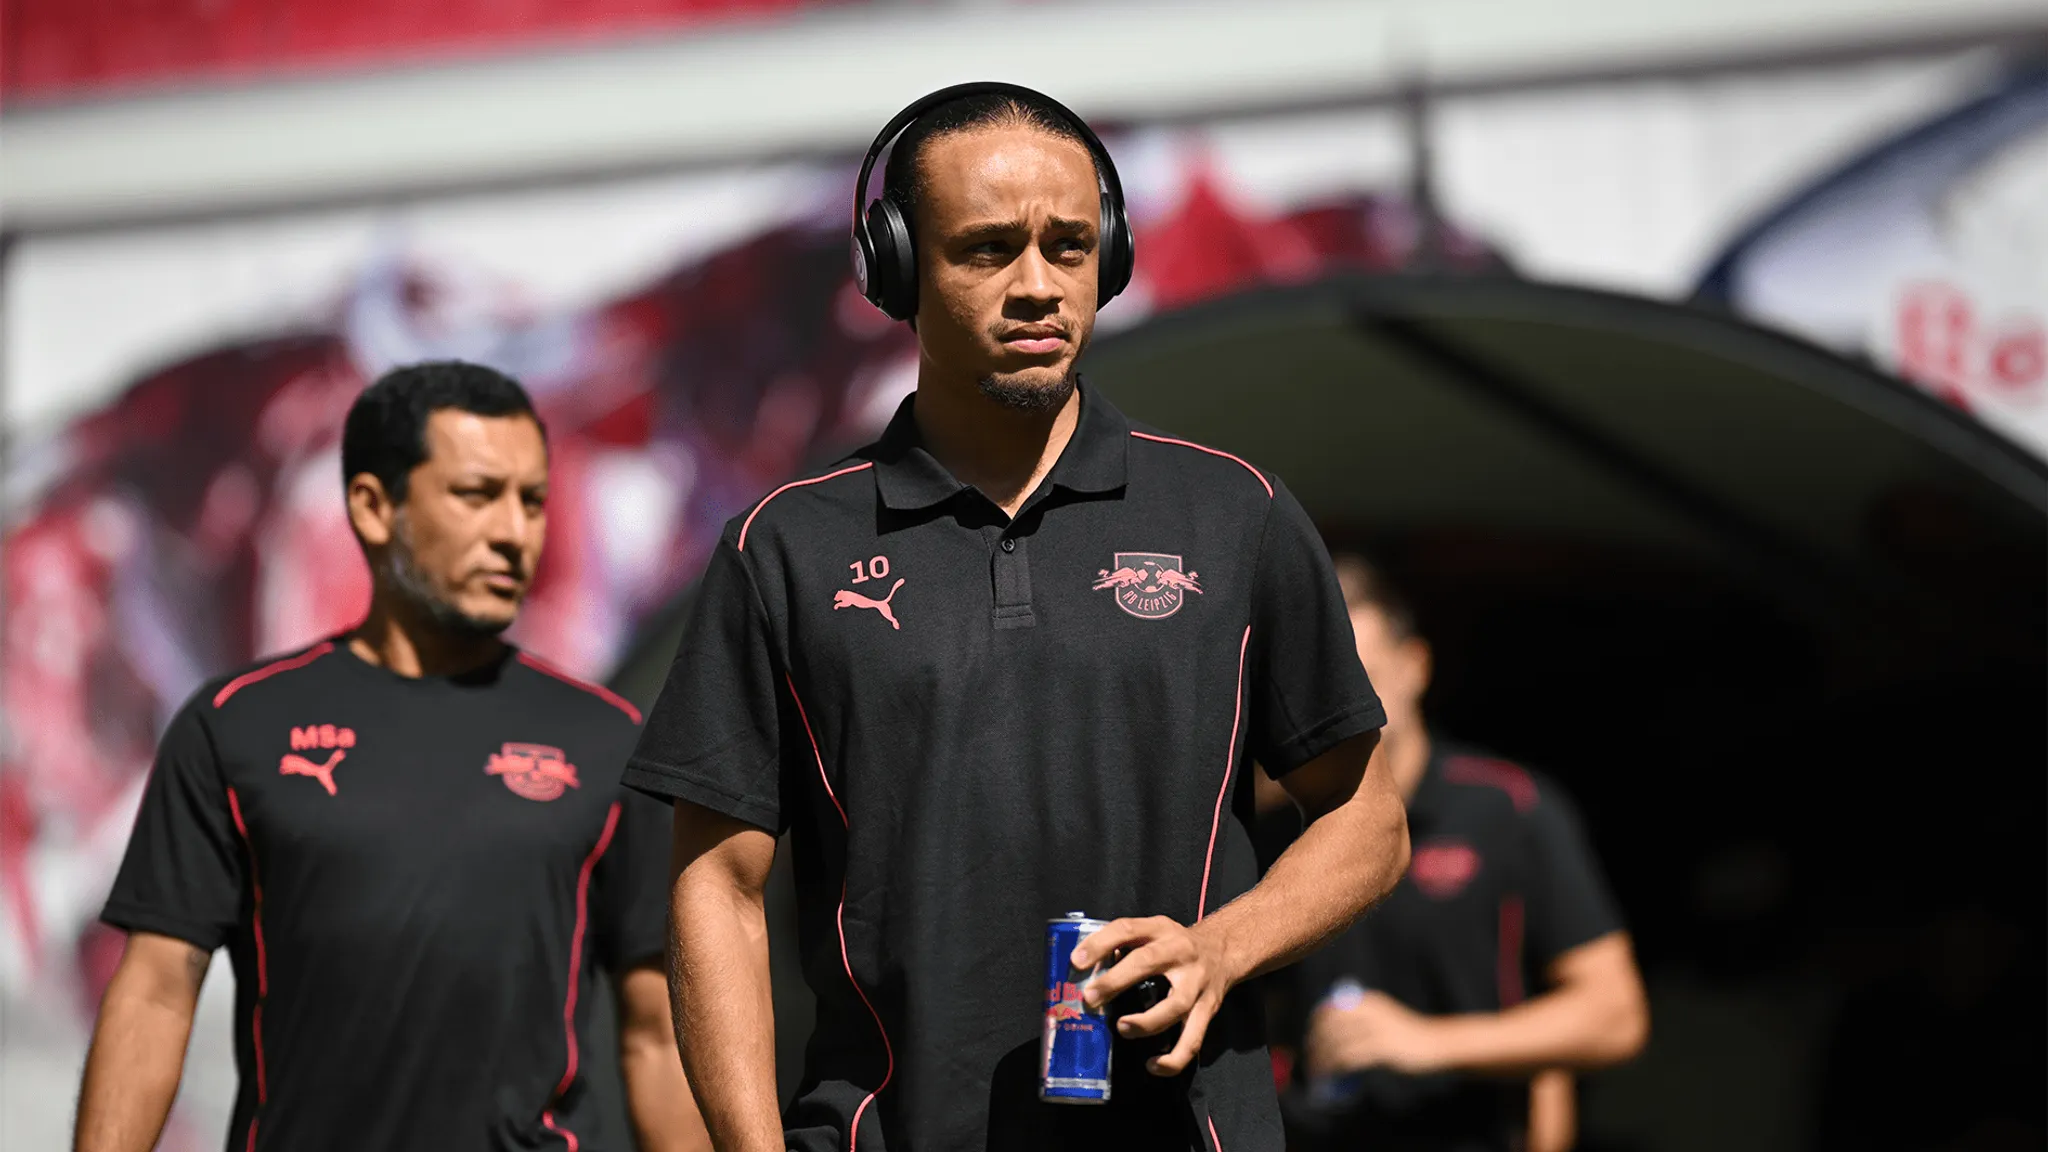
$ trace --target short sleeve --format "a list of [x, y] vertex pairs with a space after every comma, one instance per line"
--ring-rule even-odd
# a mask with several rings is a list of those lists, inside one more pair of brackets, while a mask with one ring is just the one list
[[599, 961], [615, 973], [660, 959], [665, 950], [672, 813], [669, 807], [645, 795], [622, 788], [619, 817], [612, 844], [600, 860], [593, 875], [593, 918]]
[[654, 796], [692, 803], [776, 832], [781, 816], [779, 776], [780, 690], [766, 610], [736, 546], [727, 538], [717, 548], [695, 593], [671, 669], [624, 774], [625, 784]]
[[177, 938], [210, 951], [226, 943], [240, 920], [243, 901], [243, 854], [214, 746], [202, 714], [205, 702], [197, 697], [179, 712], [161, 739], [131, 838], [101, 919], [125, 931], [148, 931]]
[[1530, 863], [1526, 889], [1529, 958], [1539, 972], [1562, 954], [1622, 928], [1624, 924], [1571, 801], [1556, 785], [1545, 779], [1539, 785], [1536, 802], [1527, 817]]
[[1385, 712], [1359, 660], [1347, 609], [1325, 547], [1302, 507], [1277, 479], [1261, 543], [1253, 591], [1254, 601], [1246, 660], [1249, 682], [1248, 747], [1275, 780], [1343, 741], [1384, 726]]

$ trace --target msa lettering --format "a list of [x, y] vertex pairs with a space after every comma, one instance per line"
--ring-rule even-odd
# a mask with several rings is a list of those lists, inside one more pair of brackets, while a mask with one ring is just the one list
[[322, 749], [345, 749], [354, 747], [357, 740], [356, 734], [352, 729], [329, 724], [292, 727], [290, 735], [291, 748], [295, 751]]

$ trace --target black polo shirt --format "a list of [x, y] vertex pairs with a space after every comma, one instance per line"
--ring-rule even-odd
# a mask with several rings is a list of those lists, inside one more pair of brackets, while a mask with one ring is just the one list
[[335, 640], [208, 683], [181, 709], [163, 736], [129, 846], [103, 916], [111, 924], [229, 950], [236, 979], [235, 1035], [239, 1090], [226, 1145], [233, 1152], [382, 1149], [440, 1152], [621, 1148], [596, 1130], [584, 1039], [597, 964], [614, 969], [658, 960], [665, 942], [668, 812], [618, 784], [636, 732], [633, 706], [517, 652], [463, 677], [409, 679], [363, 662]]
[[[1325, 948], [1297, 965], [1301, 1006], [1312, 1009], [1345, 976], [1430, 1016], [1498, 1012], [1543, 989], [1543, 972], [1563, 953], [1623, 928], [1616, 907], [1570, 801], [1552, 781], [1511, 762], [1438, 743], [1408, 808], [1413, 853], [1409, 870], [1388, 898]], [[1336, 1150], [1366, 1147], [1387, 1152], [1504, 1152], [1520, 1146], [1527, 1119], [1528, 1081], [1449, 1074], [1414, 1077], [1377, 1069], [1358, 1077], [1342, 1102], [1313, 1103], [1306, 1085], [1289, 1093], [1288, 1112], [1300, 1148]]]
[[1151, 1079], [1131, 1057], [1108, 1108], [1049, 1107], [1035, 1100], [1045, 920], [1078, 909], [1102, 918], [1158, 914], [1191, 923], [1256, 882], [1244, 766], [1252, 755], [1279, 776], [1384, 720], [1363, 672], [1327, 554], [1301, 508], [1275, 478], [1230, 455], [1137, 427], [1086, 385], [1076, 432], [1049, 475], [1013, 520], [921, 449], [909, 399], [879, 442], [823, 473], [787, 484], [730, 524], [705, 575], [671, 673], [626, 774], [628, 784], [792, 834], [800, 907], [800, 949], [819, 1010], [799, 1095], [785, 1119], [793, 1147], [863, 1151], [1102, 1145], [1279, 1149], [1282, 1136], [1256, 1006], [1234, 996], [1211, 1031], [1197, 1071], [1179, 1081]]

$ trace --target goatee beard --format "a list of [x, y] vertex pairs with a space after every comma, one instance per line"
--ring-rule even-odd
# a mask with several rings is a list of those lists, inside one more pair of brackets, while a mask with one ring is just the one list
[[1056, 411], [1068, 402], [1076, 387], [1076, 376], [1069, 370], [1055, 382], [1047, 384], [1030, 383], [1020, 374], [991, 374], [980, 379], [978, 385], [984, 396], [1011, 410], [1030, 413]]

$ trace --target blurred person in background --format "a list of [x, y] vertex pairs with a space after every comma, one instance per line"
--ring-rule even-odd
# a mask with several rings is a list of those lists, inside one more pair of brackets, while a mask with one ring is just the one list
[[1379, 754], [1407, 802], [1414, 853], [1409, 870], [1387, 901], [1293, 971], [1294, 1003], [1306, 1009], [1306, 1032], [1287, 1105], [1292, 1147], [1309, 1150], [1367, 1148], [1391, 1152], [1564, 1152], [1576, 1139], [1575, 1085], [1568, 1070], [1603, 1067], [1632, 1058], [1648, 1039], [1648, 1010], [1629, 939], [1569, 799], [1553, 781], [1513, 764], [1451, 745], [1429, 733], [1420, 706], [1431, 676], [1431, 652], [1404, 597], [1363, 557], [1342, 553], [1335, 562], [1361, 659], [1386, 705], [1388, 720]]
[[[1407, 856], [1400, 806], [1385, 772], [1365, 770], [1384, 716], [1357, 658], [1341, 594], [1315, 529], [1287, 490], [1236, 457], [1134, 427], [1075, 371], [1098, 309], [1128, 273], [1129, 237], [1109, 160], [1074, 114], [1035, 92], [979, 85], [922, 99], [885, 128], [869, 158], [901, 127], [868, 228], [903, 242], [874, 243], [862, 287], [893, 317], [915, 320], [919, 381], [880, 440], [830, 471], [786, 484], [730, 524], [699, 588], [670, 673], [626, 779], [676, 802], [675, 986], [685, 1057], [711, 1132], [727, 1152], [861, 1148], [1277, 1151], [1284, 1141], [1257, 1005], [1231, 989], [1326, 940], [1392, 886]], [[1073, 951], [1076, 967], [1109, 964], [1083, 995], [1094, 1008], [1152, 976], [1171, 989], [1154, 1008], [1122, 1017], [1108, 1102], [1079, 1108], [1039, 1100], [1039, 1040], [1048, 1019], [1046, 921], [1077, 909], [1110, 922]], [[763, 888], [783, 829], [792, 839], [805, 971], [819, 1004], [801, 1089], [779, 1120]], [[1243, 826], [1223, 812], [1249, 754], [1265, 763], [1312, 819], [1261, 882]]]
[[341, 455], [348, 514], [374, 578], [368, 616], [353, 631], [203, 685], [167, 728], [103, 919], [130, 934], [101, 1006], [84, 1074], [76, 1131], [77, 1152], [141, 1152], [154, 1146], [178, 1089], [195, 1005], [214, 949], [227, 946], [236, 976], [238, 1096], [226, 1145], [235, 1152], [379, 1149], [428, 1151], [627, 1147], [595, 1135], [582, 1049], [596, 965], [608, 968], [617, 992], [624, 1081], [640, 1148], [672, 1152], [709, 1146], [675, 1052], [660, 959], [665, 937], [666, 812], [618, 786], [639, 715], [607, 690], [575, 681], [500, 639], [518, 613], [541, 555], [546, 525], [548, 454], [545, 432], [523, 387], [490, 368], [449, 361], [395, 369], [364, 391], [347, 414]]

